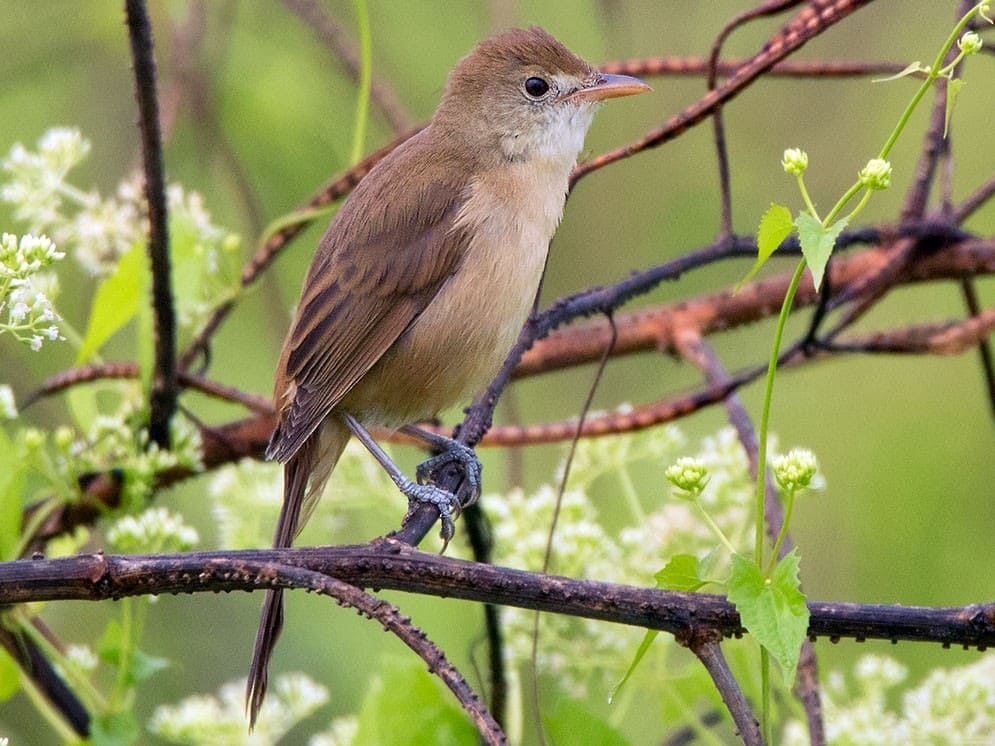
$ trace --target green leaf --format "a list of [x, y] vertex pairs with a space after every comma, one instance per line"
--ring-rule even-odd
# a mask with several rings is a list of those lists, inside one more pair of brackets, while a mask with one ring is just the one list
[[613, 702], [618, 693], [635, 671], [651, 645], [659, 633], [659, 630], [647, 630], [637, 650], [633, 660], [621, 680], [610, 690], [608, 698], [609, 703]]
[[773, 203], [763, 216], [759, 225], [757, 234], [758, 258], [747, 274], [737, 285], [735, 289], [737, 291], [754, 276], [774, 252], [785, 238], [789, 236], [794, 227], [789, 209], [782, 205]]
[[475, 742], [475, 730], [438, 679], [427, 672], [418, 661], [390, 657], [382, 668], [383, 674], [374, 681], [360, 708], [357, 729], [353, 742], [358, 744], [402, 746], [418, 746], [429, 743], [441, 746], [458, 746]]
[[19, 547], [22, 522], [22, 495], [24, 490], [27, 468], [26, 460], [10, 440], [3, 428], [0, 428], [0, 559], [7, 560], [18, 559], [15, 555]]
[[877, 83], [888, 82], [910, 76], [921, 76], [929, 73], [929, 68], [923, 66], [919, 60], [911, 63], [901, 71], [891, 76], [872, 80], [873, 83]]
[[676, 591], [694, 592], [709, 582], [703, 575], [702, 565], [696, 557], [689, 554], [679, 554], [672, 557], [665, 567], [654, 575], [658, 587]]
[[765, 580], [760, 570], [753, 561], [735, 553], [732, 557], [732, 574], [728, 583], [728, 598], [737, 608], [743, 625], [770, 653], [779, 663], [785, 672], [786, 681], [793, 681], [803, 641], [808, 629], [809, 613], [802, 593], [798, 574], [799, 560], [796, 550], [792, 550], [777, 565], [769, 581]]
[[[127, 657], [128, 667], [125, 677], [125, 681], [129, 686], [148, 679], [156, 673], [168, 667], [171, 662], [167, 659], [152, 656], [137, 648], [133, 648]], [[117, 621], [111, 619], [97, 644], [96, 652], [99, 658], [105, 662], [115, 666], [120, 666], [122, 659], [122, 649], [126, 643], [123, 637], [123, 629]]]
[[0, 703], [9, 699], [20, 689], [20, 669], [15, 661], [5, 649], [0, 648]]
[[948, 81], [946, 89], [945, 112], [944, 131], [943, 135], [946, 139], [956, 99], [966, 83], [963, 79], [953, 78]]
[[115, 620], [110, 620], [95, 647], [95, 651], [99, 658], [105, 662], [112, 665], [118, 665], [121, 657], [121, 651], [123, 632], [120, 624]]
[[813, 281], [816, 291], [820, 288], [827, 263], [840, 233], [846, 228], [847, 222], [846, 218], [842, 218], [830, 226], [824, 228], [818, 220], [808, 213], [801, 212], [795, 220], [794, 224], [798, 231], [802, 251], [813, 277]]
[[135, 649], [132, 654], [131, 663], [129, 667], [129, 677], [130, 681], [136, 683], [144, 681], [150, 678], [157, 673], [167, 668], [171, 665], [171, 661], [165, 658], [153, 656], [146, 653], [140, 649]]
[[82, 364], [91, 358], [107, 340], [131, 319], [137, 311], [148, 281], [148, 272], [144, 259], [144, 245], [137, 242], [129, 251], [122, 256], [114, 273], [102, 283], [95, 293], [83, 342], [77, 355], [76, 364]]
[[137, 742], [141, 735], [141, 729], [133, 713], [129, 711], [121, 711], [113, 713], [97, 715], [91, 719], [90, 728], [90, 737], [87, 743], [93, 746], [129, 746]]
[[630, 742], [607, 722], [592, 712], [590, 707], [581, 702], [570, 699], [561, 699], [551, 711], [543, 717], [543, 724], [550, 743], [559, 744], [597, 744], [607, 746], [626, 746]]

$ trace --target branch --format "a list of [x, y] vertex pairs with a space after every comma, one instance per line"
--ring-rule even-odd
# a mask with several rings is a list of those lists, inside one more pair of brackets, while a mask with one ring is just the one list
[[[358, 82], [361, 68], [360, 57], [354, 42], [339, 26], [324, 9], [322, 5], [314, 0], [283, 0], [284, 4], [304, 22], [309, 25], [317, 37], [342, 65], [353, 82]], [[413, 121], [402, 102], [388, 82], [379, 76], [374, 76], [371, 82], [370, 98], [396, 135], [413, 128]]]
[[[106, 600], [138, 595], [230, 591], [293, 586], [293, 582], [273, 576], [276, 565], [292, 565], [328, 575], [349, 584], [505, 605], [618, 623], [684, 635], [696, 629], [712, 628], [726, 637], [745, 633], [733, 605], [720, 596], [669, 591], [548, 575], [453, 559], [420, 551], [390, 538], [364, 545], [150, 555], [114, 555], [92, 554], [49, 560], [22, 560], [0, 563], [0, 604], [63, 600]], [[982, 650], [995, 645], [995, 603], [942, 608], [809, 601], [810, 617], [809, 636], [839, 639], [935, 642]]]
[[156, 85], [152, 34], [144, 0], [126, 0], [126, 11], [135, 75], [145, 177], [145, 188], [149, 211], [150, 230], [148, 247], [152, 280], [152, 298], [154, 321], [155, 362], [150, 391], [149, 440], [164, 449], [169, 449], [169, 422], [175, 410], [178, 392], [175, 352], [175, 317], [172, 297], [167, 208]]
[[393, 634], [424, 660], [430, 673], [437, 675], [453, 693], [465, 711], [471, 716], [484, 742], [490, 744], [507, 744], [506, 739], [501, 729], [459, 671], [446, 657], [443, 651], [394, 606], [370, 595], [356, 587], [319, 572], [293, 565], [267, 564], [260, 569], [256, 578], [272, 587], [299, 588], [333, 597], [340, 604], [350, 606], [368, 618], [379, 622], [385, 630]]
[[590, 173], [603, 167], [647, 149], [657, 147], [681, 134], [705, 119], [717, 108], [740, 93], [758, 77], [813, 38], [871, 1], [869, 0], [813, 0], [776, 35], [767, 41], [760, 52], [743, 64], [731, 78], [658, 128], [650, 131], [639, 140], [607, 152], [578, 166], [572, 175], [571, 186]]
[[754, 717], [748, 703], [721, 650], [718, 637], [713, 631], [707, 630], [702, 633], [694, 633], [689, 641], [678, 639], [695, 654], [706, 668], [732, 717], [741, 738], [746, 746], [762, 746], [763, 741], [758, 722]]

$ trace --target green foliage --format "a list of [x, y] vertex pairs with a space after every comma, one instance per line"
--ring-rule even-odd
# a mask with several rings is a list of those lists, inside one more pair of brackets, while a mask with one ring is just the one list
[[26, 472], [26, 465], [21, 449], [14, 445], [2, 427], [0, 427], [0, 559], [7, 560], [16, 559], [20, 540], [21, 528], [22, 495], [24, 491]]
[[679, 554], [672, 557], [664, 568], [655, 575], [658, 587], [676, 591], [695, 592], [710, 581], [705, 576], [703, 564], [696, 556], [688, 554]]
[[630, 742], [615, 728], [604, 720], [594, 715], [586, 704], [575, 700], [565, 699], [559, 701], [551, 711], [543, 716], [543, 724], [549, 741], [553, 743], [578, 743], [597, 744], [607, 746], [624, 746]]
[[420, 746], [427, 743], [455, 746], [473, 742], [476, 731], [441, 682], [425, 670], [423, 664], [414, 658], [392, 661], [374, 681], [360, 708], [356, 732], [352, 743], [374, 746]]
[[737, 553], [732, 556], [732, 573], [727, 584], [728, 599], [735, 604], [744, 627], [771, 653], [784, 669], [786, 682], [793, 681], [800, 654], [800, 649], [808, 628], [809, 615], [804, 596], [800, 591], [799, 560], [795, 549], [778, 562], [773, 573], [766, 577], [754, 562]]
[[821, 222], [808, 213], [800, 212], [796, 219], [794, 225], [798, 233], [803, 255], [812, 274], [814, 286], [818, 290], [821, 285], [825, 269], [839, 234], [847, 227], [847, 218], [840, 219], [828, 227], [824, 227]]
[[122, 256], [113, 272], [98, 288], [94, 296], [86, 332], [77, 355], [77, 365], [91, 359], [109, 338], [133, 318], [138, 311], [140, 301], [144, 300], [148, 290], [150, 279], [143, 246], [137, 243]]
[[737, 286], [737, 290], [753, 278], [763, 265], [795, 228], [790, 211], [787, 207], [773, 203], [761, 219], [757, 233], [758, 257], [751, 268]]
[[0, 702], [3, 702], [11, 698], [20, 688], [20, 669], [15, 661], [5, 649], [0, 648]]

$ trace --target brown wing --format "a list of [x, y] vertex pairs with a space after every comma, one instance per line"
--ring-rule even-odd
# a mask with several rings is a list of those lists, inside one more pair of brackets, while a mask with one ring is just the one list
[[[465, 196], [453, 182], [453, 169], [439, 168], [438, 159], [418, 174], [408, 165], [422, 143], [416, 136], [380, 166], [394, 164], [394, 169], [375, 168], [341, 209], [322, 239], [306, 278], [297, 315], [286, 340], [277, 373], [275, 397], [280, 419], [267, 450], [267, 457], [285, 462], [294, 454], [348, 392], [418, 317], [458, 266], [465, 244], [465, 234], [452, 228]], [[388, 191], [385, 172], [391, 180]]]

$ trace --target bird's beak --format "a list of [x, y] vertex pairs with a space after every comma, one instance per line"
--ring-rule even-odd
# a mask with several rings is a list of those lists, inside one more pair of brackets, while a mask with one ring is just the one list
[[567, 101], [596, 102], [611, 98], [627, 96], [645, 92], [652, 90], [650, 86], [641, 80], [632, 76], [600, 73], [590, 83], [581, 88], [567, 94], [561, 100]]

